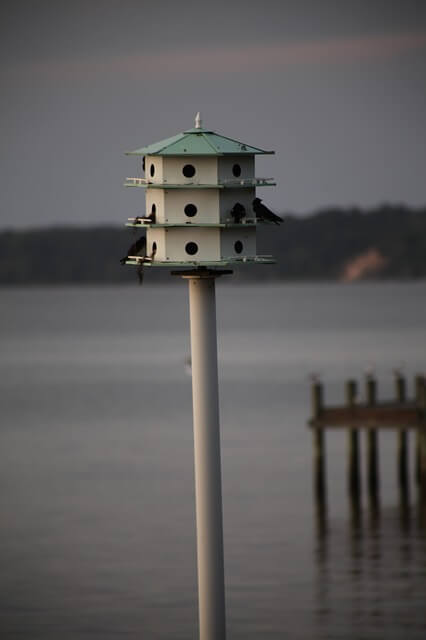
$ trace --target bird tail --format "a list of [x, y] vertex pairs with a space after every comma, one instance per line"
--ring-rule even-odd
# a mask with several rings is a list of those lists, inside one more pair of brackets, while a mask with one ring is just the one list
[[137, 273], [139, 282], [139, 286], [143, 284], [144, 276], [144, 272], [143, 263], [141, 263], [138, 268]]

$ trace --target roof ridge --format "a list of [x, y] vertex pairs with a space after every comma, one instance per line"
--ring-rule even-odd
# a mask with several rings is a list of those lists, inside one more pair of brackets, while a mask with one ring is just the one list
[[[177, 142], [182, 140], [186, 138], [187, 134], [184, 133], [186, 132], [180, 132], [174, 136], [170, 136], [170, 137], [158, 142], [157, 144], [161, 143], [162, 142], [166, 142], [166, 143], [155, 152], [158, 153], [166, 149]], [[179, 136], [183, 136], [180, 139]], [[154, 144], [156, 143], [151, 143]]]
[[235, 143], [241, 146], [242, 147], [251, 147], [252, 149], [256, 149], [260, 151], [264, 151], [264, 150], [258, 147], [256, 147], [250, 144], [245, 143], [235, 139], [228, 136], [225, 136], [216, 132], [212, 132], [215, 134], [213, 135], [217, 135], [220, 137]]
[[210, 141], [205, 133], [202, 134], [203, 139], [205, 139], [209, 146], [217, 153], [218, 153], [218, 150]]
[[[159, 146], [155, 153], [158, 153], [162, 151], [172, 144], [176, 143], [180, 139], [181, 136], [185, 136], [184, 132], [179, 132], [179, 133], [159, 141], [151, 143], [151, 144], [141, 148], [142, 149], [155, 146], [162, 144], [162, 146]], [[126, 155], [130, 155], [137, 154], [141, 149], [134, 150], [125, 152]]]

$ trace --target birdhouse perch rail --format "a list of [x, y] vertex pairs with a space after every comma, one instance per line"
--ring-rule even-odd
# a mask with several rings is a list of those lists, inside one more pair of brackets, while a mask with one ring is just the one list
[[184, 223], [153, 223], [149, 220], [142, 219], [135, 222], [136, 218], [128, 218], [129, 222], [124, 225], [128, 227], [139, 228], [186, 228], [190, 227], [199, 228], [237, 228], [239, 229], [243, 226], [250, 228], [255, 227], [257, 223], [255, 219], [251, 219], [243, 220], [238, 223], [233, 222], [215, 223], [195, 223], [191, 221], [188, 221]]
[[129, 256], [125, 263], [125, 264], [134, 266], [143, 264], [145, 266], [149, 267], [153, 266], [164, 267], [179, 267], [187, 265], [192, 266], [206, 266], [204, 267], [226, 266], [232, 264], [243, 264], [247, 263], [256, 264], [275, 264], [276, 260], [272, 256], [264, 255], [266, 256], [257, 255], [255, 256], [246, 256], [239, 258], [233, 257], [225, 258], [216, 261], [212, 260], [205, 261], [201, 260], [187, 260], [183, 261], [169, 260], [164, 261], [154, 260], [150, 257], [138, 256]]
[[227, 188], [250, 187], [275, 186], [274, 178], [261, 178], [235, 179], [224, 179], [220, 180], [216, 183], [206, 183], [206, 184], [197, 182], [185, 183], [168, 183], [166, 179], [161, 182], [153, 182], [146, 178], [126, 177], [125, 182], [122, 184], [126, 187], [159, 188], [163, 189], [202, 188]]

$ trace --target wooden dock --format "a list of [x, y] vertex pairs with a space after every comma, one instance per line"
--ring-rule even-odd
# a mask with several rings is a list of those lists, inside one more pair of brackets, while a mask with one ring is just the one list
[[325, 406], [324, 401], [323, 385], [317, 381], [312, 384], [312, 414], [308, 424], [313, 434], [315, 491], [318, 499], [323, 499], [326, 485], [325, 471], [325, 430], [345, 429], [348, 434], [348, 489], [352, 498], [359, 499], [361, 484], [360, 455], [359, 438], [361, 429], [366, 433], [366, 466], [368, 491], [371, 498], [376, 500], [379, 483], [379, 461], [378, 432], [383, 429], [393, 429], [397, 431], [396, 450], [396, 464], [400, 489], [404, 491], [408, 486], [408, 432], [414, 430], [416, 441], [416, 460], [415, 479], [419, 486], [422, 501], [426, 501], [426, 378], [418, 374], [415, 379], [415, 396], [411, 399], [407, 399], [405, 378], [399, 372], [395, 377], [395, 397], [393, 401], [377, 402], [377, 383], [375, 377], [371, 375], [366, 376], [364, 383], [365, 389], [365, 400], [357, 403], [357, 384], [355, 380], [347, 380], [345, 386], [345, 404], [341, 406]]

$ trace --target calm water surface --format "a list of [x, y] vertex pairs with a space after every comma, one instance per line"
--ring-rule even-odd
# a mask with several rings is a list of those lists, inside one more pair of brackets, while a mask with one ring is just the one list
[[[189, 351], [186, 284], [177, 280], [165, 288], [2, 289], [0, 324], [1, 463], [0, 468], [0, 638], [38, 639], [197, 638], [197, 613], [191, 398], [191, 381], [184, 364]], [[230, 639], [424, 639], [426, 635], [426, 530], [413, 481], [407, 503], [399, 498], [395, 468], [395, 433], [380, 434], [380, 507], [372, 511], [363, 491], [361, 514], [354, 514], [346, 497], [345, 470], [346, 434], [334, 433], [327, 439], [328, 507], [320, 511], [313, 500], [310, 433], [305, 425], [309, 415], [309, 376], [313, 371], [323, 376], [328, 401], [343, 400], [343, 380], [373, 367], [379, 379], [379, 397], [393, 394], [392, 368], [404, 367], [411, 395], [413, 375], [426, 369], [426, 284], [230, 286], [219, 282], [218, 309], [226, 583], [228, 635]], [[413, 474], [413, 444], [410, 440], [410, 478]]]

